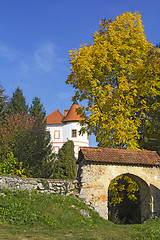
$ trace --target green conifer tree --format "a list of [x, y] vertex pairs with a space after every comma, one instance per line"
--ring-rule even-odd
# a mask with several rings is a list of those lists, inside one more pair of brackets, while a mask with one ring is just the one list
[[9, 102], [8, 107], [8, 112], [21, 113], [26, 113], [27, 115], [28, 111], [28, 104], [27, 106], [26, 101], [22, 91], [18, 86], [16, 90], [15, 91], [14, 93], [13, 91], [13, 95]]
[[40, 98], [36, 97], [34, 97], [32, 101], [32, 102], [31, 106], [29, 110], [30, 114], [34, 116], [37, 120], [38, 121], [42, 123], [43, 122], [46, 115], [46, 112], [44, 107], [40, 100]]
[[5, 90], [4, 89], [0, 84], [0, 118], [3, 118], [5, 114], [6, 110], [7, 102], [8, 98], [4, 93]]
[[35, 157], [35, 163], [39, 163], [35, 165], [37, 166], [35, 169], [35, 176], [39, 176], [44, 177], [46, 178], [50, 176], [51, 172], [52, 165], [53, 163], [52, 162], [54, 159], [55, 154], [52, 153], [52, 146], [50, 142], [50, 137], [46, 129], [46, 122], [45, 118], [46, 116], [46, 112], [43, 103], [42, 104], [40, 98], [36, 97], [34, 97], [32, 101], [32, 103], [29, 110], [31, 116], [34, 117], [35, 122], [34, 127], [36, 135], [36, 141], [34, 153]]
[[69, 140], [62, 146], [62, 147], [59, 151], [58, 156], [57, 154], [57, 158], [55, 161], [53, 168], [53, 172], [51, 176], [52, 178], [59, 179], [75, 179], [76, 177], [77, 168], [76, 165], [76, 159], [74, 155], [74, 145], [73, 141]]

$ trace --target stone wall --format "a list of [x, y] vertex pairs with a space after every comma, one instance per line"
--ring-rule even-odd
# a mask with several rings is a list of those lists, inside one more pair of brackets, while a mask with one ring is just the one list
[[75, 180], [60, 180], [46, 179], [30, 178], [26, 178], [10, 176], [4, 176], [0, 175], [0, 188], [16, 189], [25, 190], [37, 190], [37, 191], [42, 193], [46, 193], [51, 194], [49, 193], [55, 194], [70, 195], [75, 193], [76, 191], [77, 185], [77, 181]]

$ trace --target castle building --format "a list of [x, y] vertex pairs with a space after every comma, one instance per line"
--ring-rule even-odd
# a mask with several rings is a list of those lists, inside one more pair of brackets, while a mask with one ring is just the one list
[[80, 134], [79, 133], [81, 127], [78, 121], [83, 119], [77, 114], [76, 109], [80, 107], [77, 103], [73, 103], [70, 109], [68, 109], [64, 110], [64, 114], [63, 116], [59, 110], [54, 111], [54, 112], [47, 116], [47, 129], [50, 133], [52, 146], [53, 146], [53, 151], [57, 154], [59, 150], [63, 145], [63, 144], [69, 140], [72, 140], [74, 144], [75, 157], [78, 158], [78, 155], [80, 147], [88, 147], [89, 145], [89, 137], [88, 133]]

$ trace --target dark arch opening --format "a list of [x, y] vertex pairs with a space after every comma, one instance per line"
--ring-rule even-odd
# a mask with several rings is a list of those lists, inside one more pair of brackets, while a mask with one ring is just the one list
[[[145, 181], [138, 177], [138, 176], [131, 174], [123, 174], [113, 179], [110, 184], [108, 192], [108, 219], [113, 222], [115, 223], [124, 224], [135, 224], [140, 223], [150, 217], [151, 211], [150, 207], [151, 197], [149, 188]], [[122, 194], [123, 196], [123, 200], [117, 203], [116, 203], [112, 201], [113, 197], [113, 193], [110, 189], [110, 187], [113, 182], [116, 178], [120, 178], [120, 180], [116, 186], [118, 192], [120, 192], [120, 198]], [[128, 198], [127, 183], [125, 183], [124, 178], [125, 180], [125, 176], [131, 179], [131, 181], [135, 183], [138, 187], [138, 191], [134, 191], [135, 199], [134, 197]], [[125, 187], [123, 191], [119, 191], [120, 188], [121, 190], [121, 185], [125, 185]]]

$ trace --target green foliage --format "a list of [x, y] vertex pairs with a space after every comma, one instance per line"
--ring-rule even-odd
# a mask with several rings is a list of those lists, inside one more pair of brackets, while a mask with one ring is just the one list
[[40, 98], [36, 97], [34, 97], [32, 101], [32, 102], [31, 106], [29, 110], [31, 115], [35, 117], [38, 122], [42, 123], [44, 121], [46, 114], [45, 108], [44, 107], [40, 100]]
[[[153, 106], [150, 108], [145, 110], [147, 111], [145, 112], [146, 116], [142, 121], [141, 125], [139, 129], [140, 135], [139, 143], [140, 147], [148, 150], [152, 150], [157, 151], [157, 152], [160, 156], [160, 94], [154, 98], [150, 96], [148, 97], [147, 101], [148, 101], [150, 106]], [[160, 49], [160, 45], [157, 45], [157, 48]], [[159, 60], [160, 58], [160, 54], [158, 54]]]
[[46, 113], [43, 105], [38, 97], [33, 98], [32, 104], [30, 108], [30, 115], [28, 112], [28, 106], [24, 96], [22, 90], [18, 87], [15, 91], [7, 106], [7, 114], [4, 120], [2, 117], [0, 120], [0, 138], [1, 150], [2, 154], [5, 155], [11, 152], [13, 153], [15, 158], [18, 160], [19, 164], [23, 164], [23, 168], [25, 168], [25, 175], [29, 177], [40, 177], [47, 178], [50, 176], [54, 158], [54, 154], [52, 154], [52, 147], [50, 142], [50, 138], [46, 130], [46, 126], [45, 115]]
[[33, 140], [32, 135], [32, 131], [34, 124], [34, 120], [30, 117], [27, 115], [20, 113], [10, 113], [12, 114], [8, 114], [6, 119], [5, 122], [1, 121], [0, 124], [0, 143], [3, 144], [3, 148], [6, 152], [11, 151], [12, 151], [14, 155], [18, 160], [19, 162], [23, 162], [23, 166], [25, 167], [25, 174], [29, 173], [28, 172], [28, 169], [29, 161], [32, 160], [32, 156], [34, 148]]
[[0, 174], [2, 175], [7, 174], [20, 176], [24, 176], [24, 174], [23, 174], [25, 170], [22, 168], [23, 164], [22, 162], [18, 162], [18, 161], [14, 156], [12, 152], [8, 152], [7, 154], [0, 154]]
[[[39, 199], [37, 197], [34, 193], [30, 194], [28, 192], [14, 191], [11, 192], [6, 190], [5, 192], [4, 190], [5, 198], [2, 194], [1, 200], [0, 213], [0, 217], [2, 222], [7, 222], [13, 224], [17, 224], [24, 225], [22, 224], [29, 225], [34, 225], [38, 223], [43, 224], [41, 225], [46, 224], [50, 226], [50, 227], [54, 227], [57, 225], [56, 224], [53, 218], [51, 222], [51, 220], [47, 215], [43, 214], [40, 208], [44, 209], [44, 202], [43, 198]], [[47, 197], [46, 199], [46, 205], [47, 203]]]
[[139, 225], [135, 225], [133, 228], [133, 235], [132, 233], [133, 239], [138, 240], [144, 240], [148, 239], [153, 240], [158, 240], [160, 235], [160, 231], [159, 226], [160, 222], [160, 218], [156, 218], [158, 219], [151, 220], [151, 219], [146, 222], [143, 224]]
[[50, 176], [51, 178], [60, 179], [75, 179], [76, 177], [77, 168], [76, 165], [76, 159], [74, 155], [74, 145], [73, 141], [69, 140], [62, 146], [62, 147], [59, 151], [57, 157], [57, 158], [54, 163], [53, 168], [53, 172], [51, 176]]
[[29, 112], [30, 110], [30, 115], [34, 117], [35, 122], [34, 124], [34, 128], [36, 131], [36, 145], [34, 151], [35, 157], [35, 161], [39, 163], [39, 159], [41, 159], [41, 161], [37, 170], [35, 170], [34, 176], [43, 177], [43, 178], [47, 178], [50, 176], [52, 169], [53, 162], [55, 158], [55, 154], [52, 153], [52, 146], [50, 142], [50, 136], [48, 136], [48, 132], [46, 130], [47, 125], [45, 120], [46, 112], [44, 107], [40, 100], [40, 98], [36, 97], [34, 97]]
[[[97, 214], [88, 209], [82, 201], [78, 200], [74, 196], [67, 197], [59, 195], [47, 194], [48, 195], [31, 192], [14, 190], [10, 191], [4, 189], [0, 191], [0, 221], [4, 223], [16, 224], [21, 225], [39, 225], [54, 229], [63, 228], [68, 228], [86, 225], [90, 226], [95, 223], [102, 222], [106, 222], [102, 219]], [[91, 217], [92, 218], [88, 218], [84, 217], [80, 214], [80, 209], [84, 209], [88, 211]], [[76, 206], [76, 209], [72, 208], [72, 205]]]
[[142, 149], [145, 149], [155, 151], [160, 155], [160, 110], [156, 111], [155, 111], [151, 113], [150, 112], [150, 117], [143, 122], [140, 128], [140, 136], [141, 136], [139, 140], [139, 144]]
[[7, 115], [5, 122], [1, 120], [0, 123], [0, 141], [1, 147], [3, 144], [3, 151], [5, 152], [12, 151], [15, 158], [17, 158], [19, 163], [23, 163], [23, 167], [25, 170], [24, 174], [29, 177], [48, 177], [51, 173], [52, 158], [53, 158], [51, 146], [49, 143], [50, 139], [46, 137], [47, 133], [45, 128], [43, 124], [38, 126], [34, 117], [27, 114], [21, 113], [11, 113]]
[[124, 223], [122, 224], [131, 223], [140, 223], [140, 203], [139, 188], [136, 182], [134, 181], [129, 177], [125, 175], [120, 175], [111, 181], [109, 188], [109, 219], [114, 222], [117, 223]]
[[27, 114], [28, 112], [28, 104], [27, 106], [26, 101], [22, 91], [18, 86], [17, 89], [16, 89], [14, 93], [13, 91], [13, 95], [9, 102], [8, 107], [8, 112], [17, 113], [23, 113]]
[[[147, 111], [160, 108], [160, 103], [156, 103], [155, 99], [160, 93], [160, 59], [159, 57], [160, 49], [154, 46], [153, 44], [146, 40], [140, 14], [137, 12], [134, 13], [126, 12], [121, 15], [118, 15], [115, 20], [111, 21], [103, 20], [100, 24], [100, 31], [94, 33], [92, 45], [81, 45], [78, 50], [70, 51], [71, 73], [65, 83], [71, 84], [75, 89], [75, 93], [73, 100], [85, 102], [85, 106], [81, 106], [78, 113], [83, 115], [89, 123], [87, 128], [85, 128], [85, 121], [81, 121], [84, 131], [88, 130], [95, 134], [99, 146], [104, 147], [124, 148], [135, 149], [139, 148], [138, 140], [140, 136], [139, 128], [143, 119], [147, 117]], [[153, 99], [153, 102], [148, 101], [149, 97]]]
[[8, 97], [4, 94], [4, 90], [2, 86], [0, 84], [0, 118], [4, 118], [4, 116], [6, 112], [7, 103]]
[[[98, 214], [90, 209], [79, 199], [72, 196], [64, 196], [52, 194], [40, 194], [33, 192], [9, 190], [4, 189], [0, 191], [0, 239], [14, 240], [21, 239], [32, 239], [51, 240], [55, 239], [59, 240], [64, 239], [91, 240], [95, 239], [102, 240], [151, 240], [159, 239], [160, 233], [160, 218], [153, 220], [149, 220], [141, 224], [136, 224], [122, 225], [114, 224], [101, 218]], [[91, 217], [91, 218], [83, 217], [80, 213], [80, 209], [84, 209], [88, 211]], [[74, 204], [75, 208], [72, 207]]]

